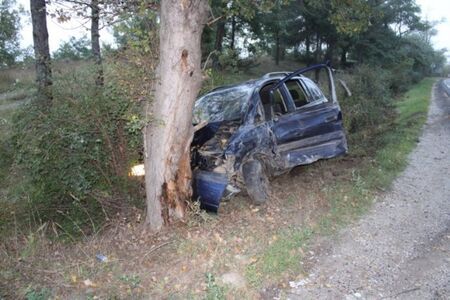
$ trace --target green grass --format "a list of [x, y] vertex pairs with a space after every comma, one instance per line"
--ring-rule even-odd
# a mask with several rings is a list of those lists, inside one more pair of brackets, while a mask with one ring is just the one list
[[365, 163], [353, 171], [351, 181], [342, 179], [331, 186], [324, 187], [325, 197], [329, 204], [329, 211], [321, 216], [316, 224], [300, 228], [292, 228], [281, 232], [278, 239], [269, 245], [262, 248], [258, 255], [257, 262], [247, 267], [246, 276], [249, 283], [255, 287], [259, 287], [270, 282], [276, 282], [281, 279], [283, 275], [301, 272], [301, 267], [300, 263], [302, 254], [298, 250], [307, 248], [309, 240], [318, 235], [329, 235], [358, 218], [369, 209], [380, 189], [386, 189], [406, 166], [408, 154], [413, 150], [426, 120], [431, 92], [434, 79], [425, 79], [414, 87], [395, 103], [397, 114], [392, 127], [382, 136], [383, 146], [378, 150], [373, 158], [368, 158], [369, 163]]
[[9, 171], [10, 166], [13, 158], [12, 150], [10, 144], [10, 138], [11, 132], [10, 128], [11, 124], [11, 116], [14, 110], [12, 109], [8, 109], [4, 110], [0, 110], [0, 190], [5, 183], [5, 179]]
[[282, 230], [271, 238], [269, 243], [259, 255], [256, 262], [248, 266], [246, 270], [246, 276], [249, 283], [253, 286], [258, 287], [265, 281], [278, 281], [283, 275], [301, 272], [301, 267], [300, 263], [303, 253], [303, 248], [307, 243], [312, 233], [311, 228], [306, 228], [302, 229], [296, 228], [289, 228]]
[[386, 145], [375, 155], [375, 167], [368, 170], [367, 178], [371, 188], [377, 187], [381, 188], [385, 188], [390, 185], [393, 180], [407, 165], [407, 156], [416, 145], [417, 141], [427, 117], [431, 89], [435, 80], [431, 78], [427, 78], [422, 81], [405, 94], [395, 105], [398, 115], [394, 123], [394, 129], [388, 132], [383, 138]]

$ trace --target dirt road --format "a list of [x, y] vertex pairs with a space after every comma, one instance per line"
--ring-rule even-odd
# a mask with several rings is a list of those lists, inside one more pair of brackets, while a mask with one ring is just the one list
[[292, 288], [287, 294], [288, 299], [450, 299], [450, 97], [445, 94], [441, 85], [435, 85], [427, 123], [417, 147], [409, 157], [409, 165], [401, 176], [394, 183], [390, 191], [381, 196], [368, 215], [340, 234], [335, 241], [328, 241], [318, 245], [318, 249], [324, 249], [309, 269], [307, 278], [290, 283]]

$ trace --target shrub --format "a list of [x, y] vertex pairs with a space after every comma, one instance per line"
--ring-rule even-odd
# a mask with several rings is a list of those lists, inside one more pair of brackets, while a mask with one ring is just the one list
[[65, 231], [71, 234], [78, 232], [87, 233], [89, 229], [95, 230], [96, 225], [118, 211], [131, 204], [138, 190], [137, 183], [128, 177], [128, 171], [131, 163], [137, 161], [142, 144], [140, 130], [135, 130], [138, 123], [137, 105], [129, 99], [114, 81], [109, 81], [102, 90], [93, 85], [92, 69], [84, 68], [55, 80], [53, 106], [49, 112], [43, 112], [35, 102], [25, 105], [14, 118], [15, 128], [14, 142], [15, 146], [15, 162], [25, 176], [21, 197], [28, 197], [33, 211], [38, 211], [41, 221], [58, 221]]
[[344, 90], [338, 82], [337, 87], [338, 95], [343, 113], [344, 126], [347, 130], [348, 134], [350, 149], [356, 152], [362, 151], [363, 153], [375, 147], [377, 140], [377, 135], [385, 124], [389, 116], [393, 113], [390, 87], [390, 73], [378, 67], [366, 65], [361, 65], [351, 70], [349, 73], [339, 74], [336, 78], [343, 80], [348, 86], [352, 94], [351, 97], [346, 96]]

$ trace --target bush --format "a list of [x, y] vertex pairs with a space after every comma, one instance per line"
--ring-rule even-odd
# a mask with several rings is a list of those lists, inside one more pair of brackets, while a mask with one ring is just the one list
[[367, 151], [374, 150], [377, 146], [377, 138], [380, 132], [388, 121], [389, 116], [393, 113], [391, 93], [389, 88], [391, 76], [389, 72], [377, 67], [366, 65], [362, 65], [353, 69], [348, 73], [338, 74], [337, 79], [344, 80], [352, 93], [351, 97], [346, 96], [344, 90], [341, 85], [337, 82], [337, 86], [338, 98], [340, 102], [343, 113], [344, 127], [347, 129], [350, 148], [354, 153], [367, 153]]
[[40, 222], [55, 221], [69, 233], [81, 232], [85, 234], [116, 212], [131, 204], [138, 191], [138, 184], [127, 176], [131, 163], [136, 162], [142, 147], [140, 130], [135, 128], [139, 121], [137, 114], [137, 106], [119, 89], [114, 81], [109, 81], [102, 90], [95, 87], [91, 69], [85, 68], [55, 80], [53, 106], [49, 112], [43, 112], [34, 101], [24, 106], [14, 119], [15, 127], [14, 143], [15, 147], [15, 161], [26, 179], [20, 196], [28, 198], [33, 211], [39, 212]]

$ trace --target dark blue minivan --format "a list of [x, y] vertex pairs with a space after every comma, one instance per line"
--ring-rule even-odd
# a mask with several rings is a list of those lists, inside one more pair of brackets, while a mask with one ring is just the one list
[[288, 171], [294, 167], [315, 162], [320, 159], [332, 158], [347, 153], [347, 142], [343, 127], [341, 110], [337, 100], [333, 72], [328, 64], [319, 64], [292, 72], [269, 73], [259, 79], [231, 86], [220, 87], [207, 93], [197, 100], [194, 109], [194, 122], [197, 130], [193, 138], [191, 164], [194, 171], [194, 195], [205, 209], [217, 212], [221, 199], [245, 190], [253, 201], [258, 204], [264, 203], [270, 196], [269, 178]]

